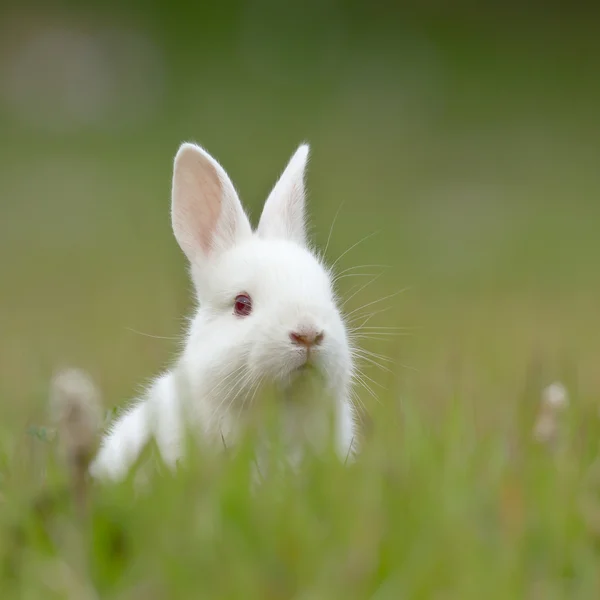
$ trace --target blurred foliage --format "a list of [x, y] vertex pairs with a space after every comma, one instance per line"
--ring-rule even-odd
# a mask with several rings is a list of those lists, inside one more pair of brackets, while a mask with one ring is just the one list
[[560, 422], [560, 435], [554, 448], [529, 441], [530, 423], [521, 420], [521, 430], [507, 434], [506, 423], [483, 431], [475, 427], [461, 400], [455, 398], [432, 419], [413, 398], [407, 396], [395, 410], [381, 407], [375, 434], [355, 464], [343, 465], [332, 455], [310, 456], [298, 474], [280, 470], [263, 473], [261, 485], [252, 486], [252, 438], [237, 451], [210, 457], [194, 451], [174, 475], [163, 469], [153, 479], [140, 480], [135, 471], [123, 484], [106, 486], [88, 485], [85, 514], [77, 513], [64, 474], [48, 442], [35, 441], [44, 446], [44, 485], [32, 465], [10, 474], [3, 488], [0, 546], [0, 567], [3, 597], [18, 598], [372, 598], [521, 598], [594, 598], [599, 590], [598, 551], [598, 424], [583, 437], [579, 430], [591, 415], [577, 409]]
[[[597, 10], [583, 4], [435, 2], [422, 3], [242, 0], [226, 3], [5, 3], [0, 10], [0, 476], [4, 528], [0, 537], [3, 597], [46, 598], [57, 581], [92, 582], [102, 597], [219, 597], [270, 598], [408, 597], [597, 598], [597, 521], [585, 519], [579, 501], [595, 466], [600, 370], [599, 177], [600, 41]], [[405, 293], [373, 305], [372, 325], [406, 327], [409, 335], [364, 341], [368, 350], [390, 357], [390, 372], [365, 365], [380, 402], [363, 389], [372, 440], [362, 464], [347, 470], [317, 463], [306, 470], [301, 491], [288, 484], [249, 495], [243, 461], [221, 468], [200, 465], [158, 483], [153, 493], [135, 500], [129, 487], [94, 492], [91, 523], [76, 525], [59, 468], [56, 485], [47, 473], [46, 391], [52, 371], [70, 363], [88, 369], [101, 384], [108, 408], [122, 403], [174, 358], [192, 299], [183, 258], [170, 232], [169, 199], [172, 158], [180, 141], [192, 139], [204, 145], [226, 167], [255, 220], [270, 188], [296, 146], [305, 139], [313, 146], [308, 181], [314, 238], [332, 261], [368, 235], [339, 261], [338, 268], [382, 275], [347, 303], [348, 312], [407, 287]], [[555, 378], [564, 381], [573, 394], [572, 430], [560, 463], [527, 443], [540, 389]], [[350, 297], [365, 279], [349, 277], [340, 282], [342, 297]], [[55, 595], [86, 598], [81, 587]], [[54, 503], [47, 510], [35, 504], [40, 496]]]

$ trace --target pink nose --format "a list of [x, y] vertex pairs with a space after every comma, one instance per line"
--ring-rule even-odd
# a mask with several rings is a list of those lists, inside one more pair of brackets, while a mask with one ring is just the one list
[[290, 332], [289, 336], [292, 342], [297, 345], [302, 346], [309, 348], [313, 346], [318, 345], [322, 342], [324, 335], [323, 331], [319, 332], [315, 330], [304, 330], [300, 332]]

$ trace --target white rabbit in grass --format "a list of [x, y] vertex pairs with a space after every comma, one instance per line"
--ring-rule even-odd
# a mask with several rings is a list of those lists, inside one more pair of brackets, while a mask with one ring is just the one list
[[267, 199], [257, 229], [253, 231], [232, 183], [221, 165], [202, 148], [185, 142], [175, 156], [172, 192], [172, 224], [175, 237], [188, 260], [199, 303], [183, 351], [174, 368], [154, 381], [143, 399], [133, 404], [108, 432], [90, 469], [94, 477], [116, 480], [124, 477], [152, 436], [166, 464], [174, 468], [184, 449], [184, 432], [189, 428], [215, 449], [235, 445], [251, 415], [257, 392], [264, 385], [274, 385], [282, 391], [282, 437], [299, 453], [304, 443], [321, 445], [325, 433], [323, 408], [316, 403], [292, 397], [310, 371], [319, 371], [334, 418], [336, 450], [344, 461], [355, 451], [355, 428], [350, 393], [354, 365], [346, 328], [338, 309], [330, 273], [311, 249], [306, 237], [304, 174], [309, 152], [307, 144], [299, 147]]

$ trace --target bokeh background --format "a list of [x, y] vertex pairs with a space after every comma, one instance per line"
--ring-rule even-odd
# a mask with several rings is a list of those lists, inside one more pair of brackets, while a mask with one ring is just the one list
[[[314, 237], [323, 248], [339, 209], [326, 255], [331, 262], [366, 235], [374, 233], [341, 258], [339, 268], [376, 264], [356, 272], [383, 274], [348, 303], [349, 311], [405, 288], [403, 293], [371, 307], [388, 309], [372, 318], [370, 325], [406, 327], [409, 334], [388, 342], [367, 340], [368, 348], [391, 359], [392, 374], [372, 366], [366, 372], [389, 392], [378, 395], [388, 403], [404, 392], [433, 407], [457, 394], [490, 416], [489, 407], [513, 406], [534, 372], [540, 383], [561, 378], [592, 402], [600, 393], [600, 175], [600, 21], [591, 7], [522, 3], [304, 1], [249, 0], [189, 5], [179, 2], [4, 3], [0, 13], [0, 409], [2, 428], [15, 434], [28, 422], [41, 421], [51, 372], [68, 363], [87, 368], [102, 386], [107, 406], [122, 403], [174, 358], [192, 301], [184, 259], [172, 236], [169, 217], [171, 163], [180, 141], [194, 140], [206, 147], [227, 169], [255, 220], [272, 185], [301, 140], [313, 146], [308, 181]], [[342, 279], [343, 296], [365, 279]]]

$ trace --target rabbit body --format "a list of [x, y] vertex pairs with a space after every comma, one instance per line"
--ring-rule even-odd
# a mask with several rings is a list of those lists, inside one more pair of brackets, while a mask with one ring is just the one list
[[[199, 146], [185, 142], [175, 156], [172, 197], [172, 223], [175, 237], [188, 259], [198, 303], [183, 350], [173, 369], [156, 379], [142, 399], [132, 405], [113, 425], [103, 440], [90, 470], [94, 477], [117, 480], [124, 477], [151, 436], [155, 439], [165, 464], [174, 467], [183, 453], [184, 431], [188, 428], [212, 449], [233, 446], [252, 418], [255, 404], [263, 386], [274, 385], [282, 395], [282, 435], [290, 445], [290, 453], [300, 457], [304, 444], [322, 444], [328, 431], [328, 413], [333, 413], [337, 449], [343, 460], [354, 453], [355, 424], [350, 394], [353, 371], [352, 353], [347, 331], [336, 301], [331, 274], [310, 247], [306, 238], [304, 176], [309, 146], [303, 145], [296, 151], [266, 201], [258, 227], [253, 231], [234, 187], [221, 165]], [[317, 371], [323, 384], [324, 399], [302, 398], [303, 381]]]

